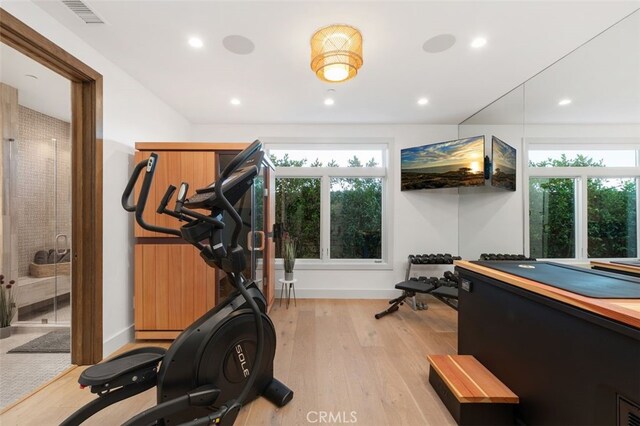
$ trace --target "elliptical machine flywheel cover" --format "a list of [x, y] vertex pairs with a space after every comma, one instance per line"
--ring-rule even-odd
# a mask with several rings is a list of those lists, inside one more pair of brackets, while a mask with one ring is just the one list
[[199, 385], [213, 384], [222, 391], [216, 402], [221, 404], [239, 395], [249, 374], [258, 373], [252, 389], [245, 403], [257, 398], [273, 378], [273, 360], [275, 355], [276, 337], [273, 324], [267, 315], [262, 314], [264, 335], [263, 355], [261, 365], [256, 368], [253, 364], [255, 359], [256, 343], [256, 328], [254, 314], [250, 309], [242, 309], [230, 315], [226, 320], [205, 343], [198, 352], [197, 381]]

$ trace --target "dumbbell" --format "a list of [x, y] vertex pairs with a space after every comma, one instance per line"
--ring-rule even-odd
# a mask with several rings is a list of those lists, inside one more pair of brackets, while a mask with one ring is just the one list
[[451, 281], [458, 282], [458, 276], [453, 272], [449, 271], [445, 271], [444, 276], [447, 280]]
[[457, 283], [455, 281], [451, 281], [447, 279], [443, 278], [440, 278], [438, 283], [438, 287], [443, 287], [441, 286], [450, 287], [457, 287]]

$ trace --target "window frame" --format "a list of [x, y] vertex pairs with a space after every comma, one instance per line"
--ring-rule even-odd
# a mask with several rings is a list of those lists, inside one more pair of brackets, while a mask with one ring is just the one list
[[[530, 205], [529, 186], [530, 178], [570, 178], [575, 179], [575, 221], [576, 225], [575, 246], [575, 258], [546, 258], [542, 260], [587, 263], [593, 260], [624, 260], [630, 258], [597, 258], [588, 256], [588, 199], [587, 195], [589, 178], [607, 178], [636, 179], [636, 243], [640, 257], [640, 140], [625, 138], [621, 141], [617, 139], [600, 139], [596, 142], [587, 142], [583, 139], [561, 139], [559, 143], [546, 138], [535, 141], [529, 141], [525, 138], [523, 142], [523, 163], [524, 167], [523, 178], [523, 200], [524, 246], [526, 255], [530, 257]], [[622, 150], [635, 150], [636, 167], [529, 167], [529, 152], [541, 150], [601, 150], [605, 151]]]
[[[336, 139], [316, 140], [312, 141], [292, 138], [285, 141], [281, 139], [274, 143], [265, 142], [265, 150], [268, 156], [273, 149], [282, 150], [328, 150], [345, 151], [363, 149], [379, 150], [382, 154], [382, 165], [374, 167], [275, 167], [276, 178], [317, 178], [321, 179], [320, 206], [320, 259], [296, 259], [296, 269], [336, 269], [340, 270], [375, 269], [390, 270], [393, 264], [391, 245], [391, 215], [389, 187], [390, 187], [388, 169], [390, 140], [377, 138], [361, 138], [344, 140]], [[382, 183], [381, 215], [382, 219], [381, 228], [381, 259], [341, 259], [331, 258], [330, 247], [331, 220], [330, 216], [331, 188], [331, 178], [380, 178]], [[276, 257], [276, 269], [282, 269], [282, 259]]]

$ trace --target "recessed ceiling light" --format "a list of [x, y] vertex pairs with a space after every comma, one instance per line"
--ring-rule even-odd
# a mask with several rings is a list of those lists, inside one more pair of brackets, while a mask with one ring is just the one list
[[479, 48], [485, 46], [487, 42], [487, 39], [482, 37], [478, 37], [474, 39], [471, 44], [471, 47], [475, 48]]
[[324, 104], [327, 106], [335, 105], [334, 104], [335, 102], [333, 98], [327, 98], [324, 100]]
[[567, 98], [563, 99], [561, 99], [558, 103], [559, 106], [564, 106], [568, 105], [572, 103], [572, 100]]
[[37, 80], [39, 78], [35, 75], [31, 74], [25, 74], [25, 78], [26, 77]]
[[240, 99], [236, 98], [231, 98], [230, 103], [235, 106], [239, 106], [241, 103]]
[[426, 98], [421, 98], [417, 100], [418, 105], [419, 105], [423, 106], [428, 104], [428, 99]]
[[201, 39], [197, 37], [190, 37], [188, 41], [189, 45], [194, 48], [202, 48], [204, 43], [203, 43], [202, 39]]

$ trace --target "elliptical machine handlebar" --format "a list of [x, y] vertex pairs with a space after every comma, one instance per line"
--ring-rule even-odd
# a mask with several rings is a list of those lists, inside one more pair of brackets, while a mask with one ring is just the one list
[[129, 212], [135, 212], [136, 208], [136, 204], [129, 204], [129, 199], [137, 181], [141, 172], [147, 165], [147, 160], [143, 160], [136, 165], [132, 174], [124, 191], [121, 199], [121, 203], [124, 209]]
[[[181, 237], [180, 231], [170, 228], [156, 226], [146, 223], [143, 217], [143, 213], [146, 205], [154, 175], [158, 157], [157, 153], [151, 153], [149, 159], [141, 161], [135, 168], [122, 196], [122, 204], [124, 209], [130, 212], [135, 211], [135, 218], [138, 224], [144, 229], [151, 231], [174, 235]], [[129, 204], [129, 200], [132, 192], [139, 178], [141, 172], [146, 166], [146, 170], [138, 199], [135, 204]]]

